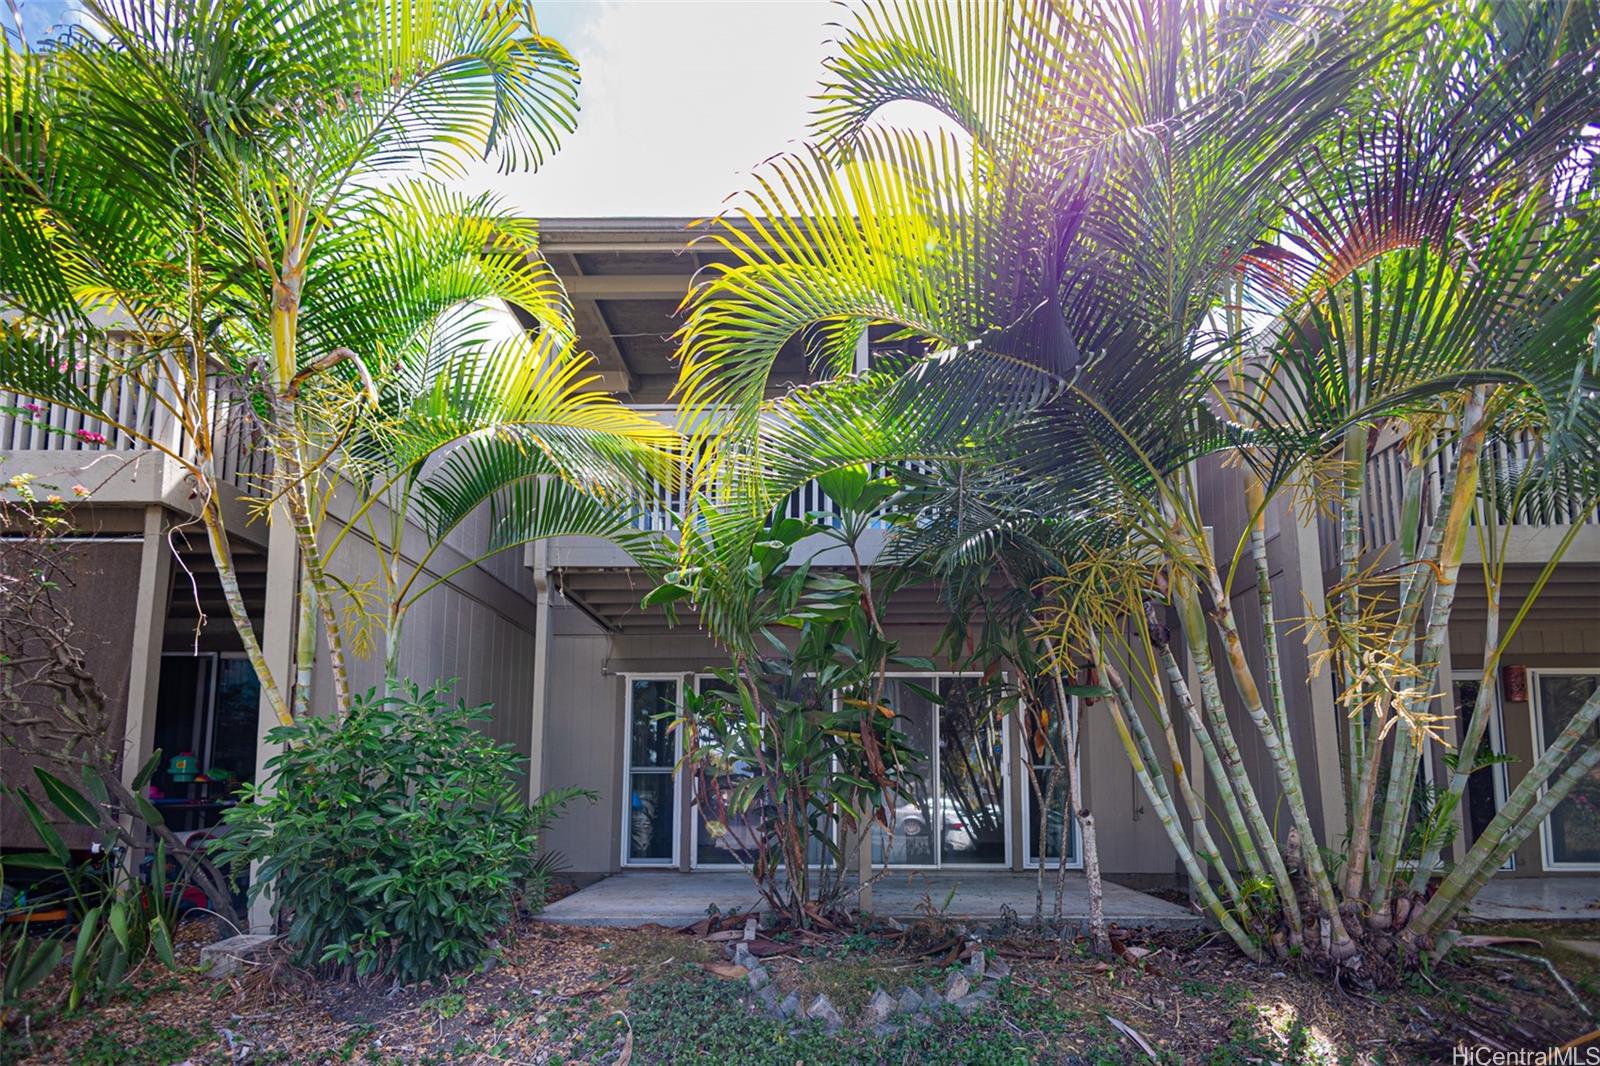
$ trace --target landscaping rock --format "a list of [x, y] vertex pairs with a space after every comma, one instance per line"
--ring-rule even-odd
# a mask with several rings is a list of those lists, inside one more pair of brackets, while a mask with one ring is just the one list
[[873, 1026], [873, 1031], [876, 1036], [883, 1037], [889, 1037], [895, 1035], [899, 1030], [899, 1026], [891, 1022], [880, 1022]]
[[751, 970], [756, 969], [760, 964], [758, 959], [750, 953], [747, 943], [742, 941], [735, 944], [733, 962], [737, 965], [743, 966]]
[[975, 1011], [992, 1003], [995, 997], [993, 987], [989, 986], [967, 995], [954, 1002], [954, 1006], [964, 1016], [970, 1015]]
[[990, 960], [987, 965], [986, 976], [991, 979], [1002, 979], [1011, 975], [1012, 967], [1003, 957], [997, 955], [994, 959]]
[[800, 1009], [800, 998], [798, 992], [791, 991], [780, 1003], [777, 1008], [778, 1016], [784, 1019], [788, 1019], [796, 1016]]
[[750, 968], [748, 976], [748, 980], [752, 990], [758, 991], [768, 985], [770, 978], [764, 967], [757, 965]]
[[843, 1024], [843, 1017], [825, 994], [819, 994], [806, 1009], [805, 1016], [811, 1019], [824, 1022], [830, 1031], [839, 1029]]
[[865, 1011], [865, 1018], [875, 1024], [885, 1023], [895, 1012], [897, 1004], [894, 998], [881, 988], [875, 989], [866, 1006]]
[[917, 1027], [926, 1026], [931, 1023], [930, 1017], [922, 1011], [911, 1014], [905, 1015], [905, 1024]]
[[209, 970], [212, 977], [226, 977], [236, 972], [244, 965], [266, 955], [278, 939], [275, 935], [259, 934], [243, 934], [214, 942], [201, 948], [199, 957], [201, 969]]
[[912, 1014], [922, 1009], [924, 1001], [921, 995], [914, 989], [908, 986], [902, 992], [898, 1000], [898, 1006], [901, 1013]]
[[981, 947], [974, 945], [972, 954], [965, 965], [964, 971], [970, 982], [975, 982], [982, 980], [985, 974], [986, 964], [985, 954]]
[[757, 998], [767, 1013], [780, 1017], [787, 1017], [782, 1011], [782, 1006], [779, 1000], [775, 987], [769, 983], [763, 983], [758, 989]]
[[950, 974], [946, 981], [942, 998], [948, 1003], [954, 1003], [966, 996], [971, 988], [971, 983], [965, 973], [957, 971]]

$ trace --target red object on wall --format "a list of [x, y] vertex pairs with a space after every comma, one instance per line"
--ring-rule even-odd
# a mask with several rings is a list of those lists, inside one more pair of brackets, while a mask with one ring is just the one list
[[1528, 702], [1527, 667], [1518, 665], [1507, 665], [1502, 668], [1502, 682], [1505, 701], [1523, 703]]

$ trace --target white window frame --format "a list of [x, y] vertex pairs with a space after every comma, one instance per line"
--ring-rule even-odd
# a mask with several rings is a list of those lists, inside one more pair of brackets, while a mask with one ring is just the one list
[[[1035, 800], [1034, 791], [1029, 784], [1023, 790], [1020, 831], [1023, 838], [1023, 858], [1022, 869], [1027, 870], [1038, 870], [1042, 863], [1047, 871], [1061, 868], [1062, 858], [1030, 857], [1033, 835], [1029, 830]], [[1067, 870], [1080, 870], [1084, 868], [1083, 849], [1080, 827], [1076, 827], [1076, 815], [1069, 810], [1066, 816], [1073, 819], [1074, 831], [1069, 832], [1069, 841], [1074, 844], [1073, 855], [1065, 864]], [[1081, 788], [1083, 781], [1081, 772], [1083, 751], [1082, 736], [1083, 716], [1079, 707], [1079, 740], [1076, 771]], [[1018, 759], [1024, 760], [1023, 772], [1031, 772], [1031, 752], [1022, 747], [1019, 739]], [[1076, 703], [1080, 697], [1069, 694], [1069, 701]]]
[[[738, 863], [701, 863], [699, 856], [699, 807], [696, 792], [698, 781], [693, 775], [683, 775], [686, 779], [683, 791], [685, 799], [683, 808], [690, 842], [690, 871], [695, 872], [725, 872], [740, 871], [744, 868]], [[704, 681], [718, 678], [714, 672], [698, 671], [689, 675], [688, 683], [698, 695], [700, 684]], [[681, 752], [682, 740], [680, 735], [679, 742]]]
[[[1499, 756], [1506, 755], [1503, 696], [1497, 670], [1492, 682], [1494, 686], [1492, 711], [1488, 724], [1488, 736], [1491, 752]], [[1509, 792], [1508, 764], [1501, 762], [1491, 768], [1497, 815], [1504, 808]], [[1482, 670], [1458, 669], [1450, 672], [1451, 698], [1455, 698], [1455, 683], [1465, 681], [1482, 684]], [[1458, 832], [1466, 834], [1468, 813], [1464, 794], [1459, 810], [1460, 820]], [[1516, 869], [1516, 857], [1514, 851], [1500, 868], [1503, 872]], [[1458, 734], [1464, 730], [1467, 723], [1458, 719]]]
[[[631, 732], [634, 682], [673, 682], [677, 687], [677, 699], [681, 703], [686, 675], [678, 673], [623, 673], [624, 695], [622, 743], [624, 753], [619, 822], [619, 866], [625, 869], [675, 869], [679, 867], [683, 832], [683, 775], [681, 771], [682, 749], [681, 730], [673, 730], [674, 750], [672, 767], [667, 772], [671, 778], [672, 853], [670, 859], [630, 859], [629, 854], [631, 835], [631, 779], [633, 775]], [[659, 768], [650, 768], [639, 772], [660, 773]]]
[[[1005, 857], [1001, 863], [944, 863], [942, 838], [943, 802], [941, 743], [942, 739], [942, 703], [933, 706], [933, 724], [932, 749], [929, 754], [934, 788], [932, 795], [936, 808], [939, 825], [933, 828], [935, 861], [931, 865], [889, 863], [887, 869], [913, 872], [988, 871], [1011, 870], [1013, 862], [1012, 789], [1012, 732], [1009, 714], [1002, 717], [1002, 815], [1007, 826], [1004, 835]], [[941, 679], [973, 678], [980, 679], [985, 675], [978, 671], [894, 671], [883, 674], [885, 679], [918, 679], [935, 681], [933, 687], [943, 695], [937, 684]], [[873, 863], [875, 870], [884, 868], [883, 864]]]
[[[1600, 668], [1528, 668], [1530, 690], [1528, 706], [1530, 711], [1535, 763], [1546, 750], [1543, 728], [1541, 678], [1547, 676], [1572, 676], [1595, 677], [1600, 685]], [[1542, 869], [1548, 872], [1587, 872], [1600, 871], [1600, 863], [1582, 863], [1560, 862], [1553, 859], [1553, 841], [1550, 829], [1550, 820], [1547, 816], [1540, 824], [1541, 857]], [[1548, 788], [1546, 784], [1540, 786], [1539, 795], [1543, 797]]]

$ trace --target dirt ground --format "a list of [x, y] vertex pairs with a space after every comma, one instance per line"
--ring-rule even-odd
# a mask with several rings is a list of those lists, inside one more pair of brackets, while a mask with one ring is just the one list
[[[1597, 1028], [1583, 1010], [1600, 1011], [1600, 960], [1555, 942], [1600, 939], [1597, 923], [1520, 924], [1506, 931], [1540, 942], [1474, 951], [1390, 991], [1358, 991], [1285, 966], [1251, 964], [1220, 939], [1200, 934], [1126, 934], [1130, 953], [1111, 963], [1091, 957], [1080, 943], [1063, 943], [1022, 931], [985, 939], [982, 948], [1011, 967], [992, 1003], [967, 1015], [944, 1007], [926, 1024], [874, 1032], [860, 1016], [874, 988], [940, 987], [964, 940], [941, 928], [778, 938], [763, 963], [780, 993], [827, 994], [846, 1019], [841, 1030], [773, 1018], [757, 1005], [742, 974], [722, 977], [724, 946], [676, 931], [560, 927], [532, 921], [521, 926], [485, 971], [457, 977], [446, 985], [399, 989], [314, 979], [280, 960], [220, 982], [193, 968], [207, 931], [190, 928], [180, 939], [181, 973], [146, 968], [132, 993], [68, 1017], [47, 1006], [56, 990], [48, 986], [0, 1042], [0, 1059], [7, 1063], [550, 1063], [737, 1062], [1084, 1063], [1398, 1063], [1447, 1061], [1456, 1043], [1512, 1050], [1560, 1046]], [[1539, 958], [1549, 958], [1571, 991], [1564, 990]]]

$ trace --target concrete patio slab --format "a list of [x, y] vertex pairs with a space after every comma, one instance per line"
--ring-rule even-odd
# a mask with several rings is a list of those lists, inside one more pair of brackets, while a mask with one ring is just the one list
[[1469, 907], [1472, 918], [1487, 921], [1541, 920], [1545, 921], [1582, 920], [1600, 921], [1600, 875], [1577, 877], [1500, 877], [1489, 881]]
[[[540, 917], [547, 922], [572, 925], [637, 926], [647, 924], [681, 926], [703, 918], [712, 902], [722, 911], [755, 909], [761, 902], [748, 877], [741, 872], [630, 871], [613, 875], [548, 906]], [[1035, 898], [1035, 875], [993, 871], [961, 873], [944, 871], [924, 873], [894, 872], [872, 886], [872, 912], [883, 917], [913, 918], [926, 898], [937, 909], [950, 897], [945, 913], [951, 917], [976, 920], [999, 920], [1007, 910], [1024, 919], [1032, 916]], [[1161, 928], [1199, 927], [1201, 918], [1186, 908], [1107, 881], [1103, 898], [1108, 921], [1128, 927]], [[1087, 892], [1082, 874], [1069, 874], [1063, 914], [1072, 921], [1084, 922], [1088, 915]], [[1052, 905], [1053, 874], [1046, 874], [1046, 908]]]

